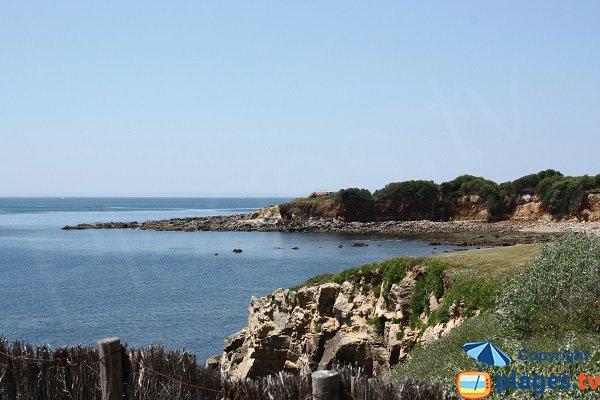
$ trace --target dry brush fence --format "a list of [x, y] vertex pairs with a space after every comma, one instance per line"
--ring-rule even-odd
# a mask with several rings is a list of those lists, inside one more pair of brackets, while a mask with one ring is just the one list
[[[128, 353], [122, 346], [123, 375], [126, 380], [124, 399], [131, 400], [231, 400], [310, 400], [312, 391], [310, 375], [300, 376], [282, 373], [264, 378], [249, 380], [237, 380], [223, 379], [219, 371], [199, 365], [194, 355], [181, 350], [169, 351], [157, 346], [143, 349], [134, 349]], [[0, 400], [101, 400], [100, 371], [97, 348], [90, 346], [78, 346], [54, 349], [47, 345], [33, 346], [19, 342], [10, 343], [4, 338], [0, 338]], [[341, 375], [341, 399], [356, 400], [416, 400], [427, 399], [438, 400], [454, 399], [453, 395], [443, 393], [436, 385], [417, 382], [412, 380], [397, 383], [361, 375], [360, 370], [347, 367], [334, 367]]]

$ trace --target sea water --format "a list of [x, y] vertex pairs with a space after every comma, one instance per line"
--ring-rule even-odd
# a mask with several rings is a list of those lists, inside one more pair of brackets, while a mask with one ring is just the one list
[[[47, 343], [54, 347], [63, 345], [92, 344], [105, 337], [118, 336], [132, 347], [160, 344], [170, 348], [184, 348], [196, 354], [200, 361], [222, 351], [224, 337], [239, 331], [245, 324], [251, 296], [263, 296], [278, 288], [293, 286], [315, 275], [334, 272], [353, 266], [397, 256], [425, 256], [439, 252], [457, 250], [454, 246], [431, 246], [423, 241], [405, 240], [384, 240], [374, 235], [350, 235], [327, 233], [237, 232], [164, 232], [129, 230], [60, 230], [64, 225], [71, 224], [116, 221], [139, 221], [191, 216], [225, 215], [246, 212], [288, 200], [274, 198], [0, 198], [0, 335], [37, 344]], [[368, 247], [351, 247], [357, 240], [366, 243]], [[233, 248], [243, 249], [241, 254], [232, 253]]]

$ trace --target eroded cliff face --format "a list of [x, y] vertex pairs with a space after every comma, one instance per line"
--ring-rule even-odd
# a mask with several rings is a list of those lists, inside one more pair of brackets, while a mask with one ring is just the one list
[[552, 215], [546, 211], [539, 197], [531, 195], [523, 195], [517, 202], [511, 213], [511, 219], [519, 221], [552, 221]]
[[464, 220], [487, 221], [491, 219], [492, 215], [491, 211], [480, 196], [476, 195], [470, 195], [468, 196], [463, 196], [456, 200], [455, 204], [453, 205], [451, 213], [449, 217], [450, 220]]
[[590, 193], [584, 197], [579, 213], [579, 218], [585, 221], [600, 221], [600, 193]]
[[[380, 374], [387, 372], [391, 366], [404, 359], [416, 343], [426, 345], [462, 323], [464, 317], [456, 305], [451, 308], [452, 318], [447, 322], [425, 329], [411, 328], [408, 321], [411, 314], [411, 300], [418, 277], [424, 273], [425, 267], [420, 264], [409, 268], [401, 281], [392, 285], [388, 292], [384, 294], [384, 285], [365, 290], [366, 281], [356, 282], [328, 283], [317, 286], [304, 287], [296, 291], [280, 289], [265, 297], [252, 299], [249, 309], [248, 325], [242, 330], [226, 339], [220, 365], [222, 373], [238, 378], [263, 376], [285, 370], [295, 372], [329, 368], [334, 362], [351, 363], [363, 367], [367, 373]], [[435, 310], [440, 301], [432, 292], [429, 302], [429, 310]], [[427, 315], [420, 315], [421, 319], [426, 322]]]
[[540, 198], [534, 195], [524, 195], [516, 199], [504, 199], [511, 204], [499, 215], [494, 215], [486, 201], [480, 195], [468, 195], [449, 202], [409, 203], [403, 202], [391, 204], [362, 201], [337, 204], [331, 199], [299, 199], [280, 205], [280, 217], [287, 221], [297, 219], [322, 218], [338, 218], [345, 221], [373, 222], [378, 221], [409, 221], [422, 220], [445, 221], [490, 221], [494, 219], [522, 221], [551, 221], [557, 218], [565, 220], [594, 221], [600, 221], [600, 193], [588, 193], [583, 196], [577, 212], [572, 215], [554, 216], [548, 212]]

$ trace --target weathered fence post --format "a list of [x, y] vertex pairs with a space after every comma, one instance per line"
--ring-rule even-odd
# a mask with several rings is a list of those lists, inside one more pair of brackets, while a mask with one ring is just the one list
[[102, 400], [121, 400], [123, 393], [122, 371], [121, 348], [120, 338], [116, 337], [103, 339], [98, 342], [101, 384], [102, 396]]
[[340, 380], [340, 375], [337, 371], [324, 370], [313, 372], [312, 375], [312, 394], [313, 400], [339, 400]]

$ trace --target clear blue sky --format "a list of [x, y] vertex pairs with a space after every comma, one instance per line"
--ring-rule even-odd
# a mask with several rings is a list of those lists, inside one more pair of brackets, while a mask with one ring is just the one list
[[389, 182], [410, 179], [447, 180], [468, 172], [501, 182], [551, 167], [572, 175], [599, 173], [600, 125], [600, 1], [445, 1], [433, 2], [297, 1], [127, 2], [3, 1], [0, 5], [0, 195], [74, 195], [205, 196], [300, 195], [316, 190], [361, 186], [373, 190]]

